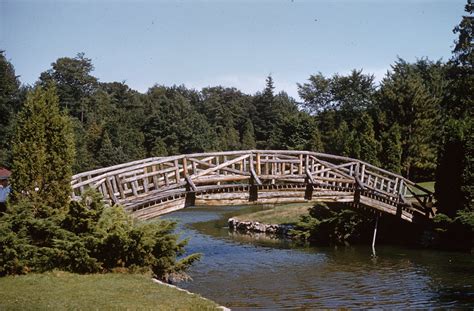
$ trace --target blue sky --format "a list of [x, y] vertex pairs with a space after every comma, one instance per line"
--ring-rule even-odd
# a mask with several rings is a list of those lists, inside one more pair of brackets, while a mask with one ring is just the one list
[[143, 92], [155, 84], [171, 85], [182, 84], [199, 89], [211, 85], [234, 86], [248, 93], [253, 93], [263, 88], [268, 74], [273, 76], [277, 90], [286, 90], [291, 96], [297, 97], [297, 82], [304, 83], [310, 75], [320, 71], [326, 75], [337, 73], [344, 74], [354, 68], [375, 74], [379, 80], [398, 56], [410, 61], [420, 57], [448, 60], [456, 37], [452, 32], [453, 27], [458, 24], [462, 16], [465, 0], [268, 0], [128, 1], [48, 1], [0, 0], [0, 49], [6, 50], [7, 57], [13, 64], [22, 82], [31, 84], [59, 57], [73, 57], [80, 51], [92, 60], [95, 67], [94, 75], [102, 81], [124, 81], [131, 87]]

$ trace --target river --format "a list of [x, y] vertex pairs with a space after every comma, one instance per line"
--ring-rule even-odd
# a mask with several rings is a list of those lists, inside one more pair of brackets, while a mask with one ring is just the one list
[[188, 253], [197, 252], [203, 254], [203, 258], [191, 268], [190, 274], [194, 281], [183, 282], [178, 285], [232, 309], [273, 309], [354, 308], [474, 308], [474, 257], [468, 254], [405, 248], [397, 246], [377, 246], [377, 259], [371, 258], [371, 246], [323, 247], [299, 247], [290, 242], [232, 234], [227, 227], [227, 218], [240, 213], [262, 209], [262, 207], [196, 207], [175, 212], [165, 217], [179, 221], [178, 231], [190, 240], [186, 249]]

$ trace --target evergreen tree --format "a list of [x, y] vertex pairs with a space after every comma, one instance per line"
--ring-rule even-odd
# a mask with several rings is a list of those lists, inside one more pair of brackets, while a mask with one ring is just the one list
[[256, 111], [256, 115], [252, 117], [254, 117], [254, 125], [257, 144], [257, 147], [265, 149], [270, 145], [269, 140], [275, 128], [275, 123], [276, 117], [274, 113], [275, 98], [274, 93], [274, 83], [272, 77], [268, 76], [266, 80], [266, 86], [262, 93], [257, 95], [254, 99]]
[[378, 154], [380, 149], [380, 145], [375, 136], [372, 119], [368, 113], [363, 113], [360, 119], [356, 120], [354, 127], [355, 131], [354, 135], [353, 150], [358, 150], [353, 152], [352, 156], [375, 165], [379, 165]]
[[256, 148], [256, 144], [254, 134], [254, 128], [252, 122], [248, 119], [245, 123], [243, 130], [241, 141], [241, 145], [243, 150], [251, 150]]
[[71, 192], [70, 183], [72, 173], [71, 168], [74, 156], [74, 146], [72, 132], [69, 119], [60, 112], [58, 99], [54, 87], [45, 88], [38, 86], [28, 94], [25, 105], [18, 115], [15, 131], [13, 150], [12, 186], [14, 198], [18, 200], [25, 197], [36, 206], [44, 205], [57, 209], [62, 209], [67, 206]]
[[474, 16], [472, 16], [474, 13], [474, 2], [471, 0], [467, 0], [467, 4], [465, 6], [465, 12], [470, 14], [463, 17], [459, 25], [454, 28], [453, 32], [458, 34], [458, 39], [455, 43], [455, 46], [453, 52], [453, 60], [456, 64], [461, 65], [472, 68], [474, 68], [474, 44], [473, 40], [474, 36]]
[[381, 138], [381, 147], [380, 158], [382, 167], [389, 171], [396, 173], [401, 173], [401, 159], [402, 151], [401, 140], [400, 127], [395, 122], [389, 129], [388, 131], [382, 133]]
[[338, 128], [329, 133], [332, 142], [325, 145], [325, 150], [333, 154], [344, 156], [353, 156], [354, 152], [353, 149], [354, 133], [350, 131], [349, 127], [345, 121], [342, 121]]
[[385, 113], [388, 120], [397, 123], [400, 127], [402, 150], [402, 173], [410, 179], [433, 179], [436, 162], [437, 138], [439, 136], [440, 124], [439, 120], [441, 99], [433, 90], [435, 86], [430, 86], [431, 82], [424, 80], [420, 70], [416, 64], [410, 64], [400, 59], [392, 68], [394, 70], [388, 74], [382, 82], [379, 99], [381, 108]]
[[[474, 33], [473, 29], [474, 21], [473, 16], [464, 16], [454, 32], [459, 34], [448, 71], [448, 77], [451, 79], [444, 105], [444, 137], [443, 142], [438, 151], [438, 160], [436, 172], [436, 192], [437, 204], [440, 212], [452, 218], [457, 217], [461, 212], [467, 213], [462, 219], [466, 218], [474, 222], [474, 167], [474, 128], [473, 115], [474, 99], [472, 95], [474, 90], [473, 41]], [[474, 11], [474, 4], [468, 0], [465, 10], [471, 15]], [[471, 231], [474, 226], [471, 222]]]
[[0, 166], [9, 166], [8, 162], [9, 162], [11, 147], [12, 126], [12, 122], [19, 108], [20, 100], [20, 83], [15, 73], [13, 65], [6, 59], [4, 52], [0, 50]]
[[100, 149], [98, 150], [97, 157], [97, 161], [100, 167], [106, 167], [121, 163], [118, 161], [117, 149], [113, 146], [108, 133], [109, 132], [105, 131], [104, 132], [101, 139]]

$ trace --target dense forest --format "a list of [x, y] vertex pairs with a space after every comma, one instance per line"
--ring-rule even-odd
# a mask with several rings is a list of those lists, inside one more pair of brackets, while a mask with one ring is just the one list
[[190, 89], [183, 85], [173, 86], [153, 85], [145, 94], [134, 90], [124, 82], [101, 82], [94, 74], [94, 64], [82, 52], [73, 57], [59, 57], [39, 78], [34, 86], [22, 85], [4, 50], [0, 54], [0, 166], [12, 167], [12, 142], [19, 112], [25, 104], [27, 95], [37, 88], [55, 88], [62, 113], [66, 114], [73, 126], [75, 151], [72, 170], [79, 172], [148, 157], [208, 151], [251, 149], [285, 149], [318, 151], [357, 158], [401, 174], [415, 181], [436, 180], [436, 193], [439, 209], [449, 217], [456, 217], [458, 209], [473, 212], [473, 97], [474, 91], [473, 16], [474, 5], [468, 2], [465, 9], [468, 14], [453, 31], [458, 35], [451, 59], [446, 61], [421, 58], [412, 63], [400, 58], [395, 60], [383, 79], [377, 83], [374, 76], [357, 69], [346, 75], [335, 74], [330, 77], [317, 72], [298, 84], [299, 102], [284, 92], [275, 93], [273, 77], [267, 76], [265, 88], [255, 94], [246, 94], [237, 89], [219, 86], [204, 88], [200, 90]]

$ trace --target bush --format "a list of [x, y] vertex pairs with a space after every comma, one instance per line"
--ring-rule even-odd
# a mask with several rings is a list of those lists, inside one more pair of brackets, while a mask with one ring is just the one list
[[37, 210], [49, 210], [47, 207], [25, 201], [20, 201], [14, 205], [8, 206], [7, 211], [0, 219], [0, 250], [3, 255], [0, 259], [0, 275], [21, 274], [32, 272], [41, 272], [57, 269], [80, 273], [107, 272], [115, 269], [138, 270], [150, 270], [158, 278], [165, 281], [178, 280], [186, 278], [185, 272], [191, 264], [200, 258], [200, 254], [193, 254], [178, 260], [177, 257], [183, 256], [187, 241], [178, 241], [178, 236], [174, 232], [177, 223], [166, 221], [159, 221], [151, 223], [136, 222], [119, 206], [107, 207], [96, 192], [90, 192], [84, 195], [81, 202], [71, 202], [67, 211], [63, 214], [57, 214], [52, 218], [49, 213], [42, 213]]
[[434, 222], [433, 226], [436, 234], [434, 241], [434, 245], [440, 248], [453, 250], [472, 251], [474, 250], [474, 212], [466, 210], [458, 210], [454, 218], [441, 213], [438, 213], [433, 220]]
[[329, 208], [326, 203], [318, 203], [309, 210], [310, 216], [302, 216], [301, 220], [296, 225], [290, 234], [301, 240], [306, 241], [312, 244], [322, 245], [337, 244], [347, 244], [357, 242], [369, 235], [369, 227], [365, 224], [373, 222], [367, 216], [346, 208], [341, 204], [331, 204]]

